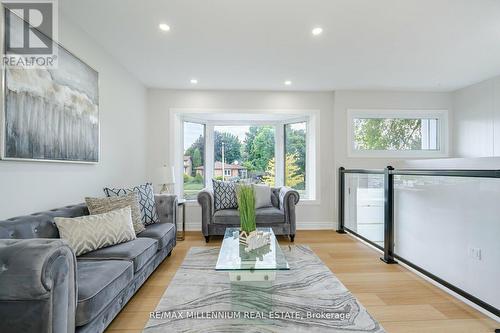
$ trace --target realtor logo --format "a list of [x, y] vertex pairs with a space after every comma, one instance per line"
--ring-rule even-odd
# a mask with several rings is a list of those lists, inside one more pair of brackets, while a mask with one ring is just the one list
[[55, 0], [31, 1], [6, 0], [2, 2], [4, 10], [4, 57], [3, 62], [4, 66], [27, 67], [53, 67], [57, 56], [53, 53], [57, 49], [54, 44], [56, 30], [57, 10], [57, 4]]

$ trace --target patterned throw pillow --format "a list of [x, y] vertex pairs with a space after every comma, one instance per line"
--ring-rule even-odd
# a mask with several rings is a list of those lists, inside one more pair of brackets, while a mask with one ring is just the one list
[[158, 217], [155, 203], [153, 187], [151, 183], [146, 183], [145, 185], [141, 185], [131, 188], [126, 189], [122, 188], [104, 188], [104, 191], [107, 197], [122, 196], [135, 191], [138, 195], [139, 203], [142, 216], [142, 222], [146, 225], [154, 224], [159, 222], [159, 217]]
[[220, 181], [212, 179], [213, 184], [214, 196], [214, 202], [215, 210], [229, 209], [233, 209], [238, 208], [236, 193], [236, 187], [234, 182], [228, 182]]
[[129, 206], [125, 208], [102, 214], [84, 216], [73, 218], [54, 217], [54, 220], [60, 233], [60, 238], [66, 240], [77, 256], [105, 247], [136, 239], [136, 235], [132, 223], [131, 210]]
[[142, 217], [139, 204], [138, 198], [138, 194], [134, 191], [123, 196], [98, 198], [86, 197], [85, 201], [91, 215], [101, 214], [109, 212], [115, 210], [127, 207], [131, 207], [131, 213], [134, 228], [136, 235], [145, 230], [144, 224], [142, 222]]

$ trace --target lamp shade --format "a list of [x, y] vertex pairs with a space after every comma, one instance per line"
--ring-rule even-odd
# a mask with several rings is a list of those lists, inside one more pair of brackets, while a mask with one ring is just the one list
[[175, 174], [174, 167], [172, 166], [163, 166], [158, 169], [158, 183], [161, 184], [175, 184]]

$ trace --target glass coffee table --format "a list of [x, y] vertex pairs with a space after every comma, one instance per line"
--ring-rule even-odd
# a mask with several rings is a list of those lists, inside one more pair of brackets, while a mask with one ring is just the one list
[[271, 244], [250, 252], [246, 252], [243, 245], [239, 244], [239, 228], [226, 228], [224, 237], [215, 270], [220, 271], [243, 271], [266, 270], [290, 270], [289, 265], [279, 245], [272, 228], [257, 228], [257, 230], [271, 233]]
[[[279, 278], [278, 272], [283, 272], [291, 269], [279, 244], [271, 228], [258, 228], [258, 231], [271, 232], [271, 243], [269, 245], [248, 253], [244, 250], [244, 246], [239, 244], [239, 228], [227, 228], [224, 237], [215, 269], [217, 271], [227, 272], [229, 279], [231, 294], [231, 310], [240, 313], [257, 312], [264, 312], [268, 313], [274, 311], [275, 305], [274, 294], [274, 286]], [[261, 318], [258, 320], [249, 320], [253, 324], [263, 324], [265, 325], [273, 323], [267, 318]], [[241, 319], [242, 323], [248, 321], [248, 319]]]

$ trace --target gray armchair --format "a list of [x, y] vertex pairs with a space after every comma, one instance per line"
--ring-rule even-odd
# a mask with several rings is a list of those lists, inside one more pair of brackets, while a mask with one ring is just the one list
[[[299, 201], [300, 197], [297, 191], [287, 187], [271, 188], [271, 197], [272, 207], [260, 208], [256, 210], [256, 219], [257, 227], [271, 227], [276, 235], [288, 235], [293, 243], [296, 230], [296, 221], [295, 206]], [[215, 235], [223, 235], [227, 227], [240, 227], [239, 213], [237, 209], [225, 209], [215, 211], [213, 190], [206, 188], [198, 193], [198, 202], [201, 206], [202, 210], [202, 232], [205, 237], [206, 242], [209, 242], [210, 236]]]

